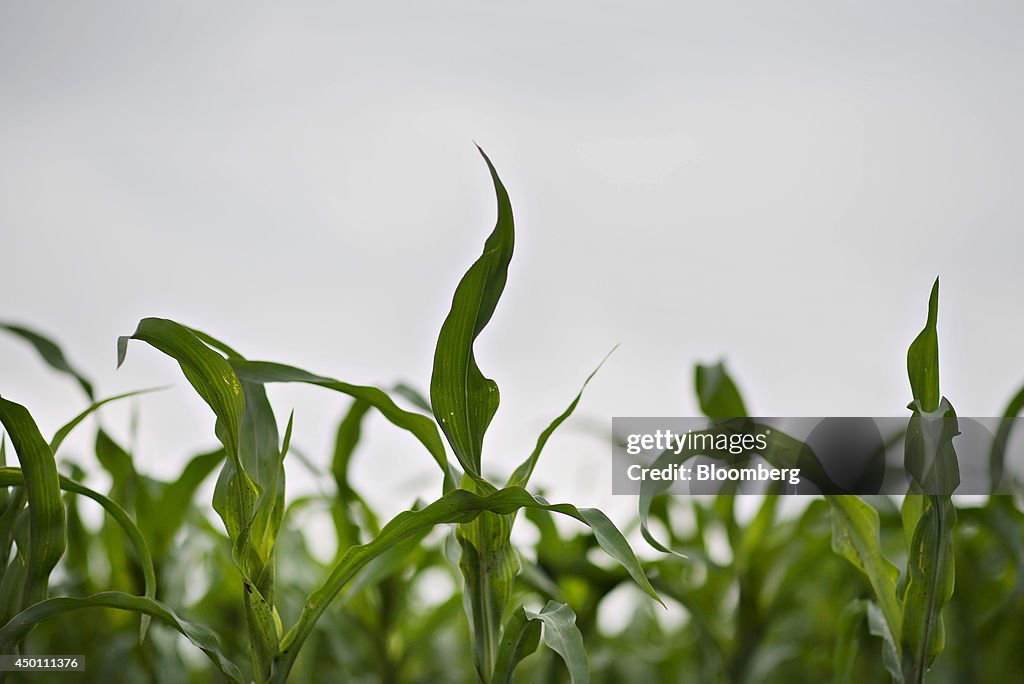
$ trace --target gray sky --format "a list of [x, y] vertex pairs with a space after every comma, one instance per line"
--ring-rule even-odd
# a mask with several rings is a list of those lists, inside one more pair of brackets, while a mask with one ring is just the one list
[[[152, 473], [173, 474], [189, 454], [212, 443], [212, 416], [186, 386], [174, 363], [139, 344], [115, 374], [114, 341], [147, 315], [171, 317], [220, 337], [251, 357], [282, 361], [358, 383], [428, 385], [434, 340], [458, 279], [482, 248], [496, 211], [489, 179], [471, 141], [487, 149], [509, 189], [517, 219], [517, 246], [506, 294], [477, 348], [480, 367], [502, 387], [502, 405], [488, 438], [485, 465], [507, 473], [609, 348], [622, 344], [588, 390], [575, 426], [552, 440], [535, 478], [556, 498], [610, 506], [610, 459], [606, 445], [581, 429], [589, 422], [607, 426], [612, 415], [687, 415], [695, 411], [690, 367], [725, 357], [755, 411], [764, 415], [901, 415], [909, 398], [904, 351], [923, 323], [930, 281], [941, 275], [940, 341], [944, 392], [963, 415], [995, 414], [1024, 379], [1021, 255], [1024, 93], [1021, 8], [1018, 3], [454, 3], [244, 3], [2, 3], [0, 7], [0, 191], [2, 318], [29, 324], [55, 336], [105, 393], [173, 382], [176, 389], [141, 400], [140, 460]], [[428, 457], [377, 419], [356, 473], [392, 510], [438, 491]], [[28, 405], [48, 433], [83, 405], [73, 386], [45, 371], [23, 343], [0, 337], [0, 393]], [[345, 399], [317, 389], [274, 388], [282, 423], [295, 406], [297, 443], [322, 464]], [[128, 406], [107, 411], [107, 424], [123, 436]]]

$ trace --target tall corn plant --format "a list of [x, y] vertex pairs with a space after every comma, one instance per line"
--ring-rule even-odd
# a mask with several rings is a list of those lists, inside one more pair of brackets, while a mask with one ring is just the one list
[[[465, 581], [464, 600], [470, 621], [477, 678], [482, 682], [511, 682], [518, 663], [538, 646], [541, 638], [564, 659], [574, 683], [589, 681], [587, 657], [569, 605], [550, 602], [537, 612], [521, 607], [505, 610], [519, 565], [509, 537], [516, 511], [525, 508], [546, 510], [569, 516], [591, 527], [599, 543], [649, 596], [658, 598], [624, 537], [601, 511], [548, 502], [524, 489], [549, 435], [573, 412], [580, 396], [541, 434], [533, 451], [502, 488], [490, 483], [481, 472], [483, 436], [500, 402], [497, 385], [482, 375], [473, 356], [473, 342], [490, 319], [504, 287], [515, 238], [509, 196], [485, 154], [498, 199], [498, 219], [482, 254], [461, 280], [438, 339], [430, 391], [432, 418], [400, 408], [384, 390], [344, 382], [287, 365], [250, 360], [211, 336], [166, 319], [143, 319], [133, 334], [118, 341], [119, 364], [124, 360], [129, 339], [143, 341], [177, 361], [188, 381], [216, 416], [215, 433], [227, 454], [212, 502], [231, 540], [250, 637], [252, 677], [261, 682], [285, 682], [301, 649], [329, 605], [369, 563], [437, 525], [454, 524], [461, 551], [459, 567]], [[310, 594], [294, 624], [285, 628], [275, 602], [275, 548], [284, 508], [284, 460], [291, 430], [291, 419], [282, 439], [263, 385], [275, 382], [300, 382], [339, 392], [373, 407], [396, 426], [413, 434], [438, 464], [443, 482], [441, 498], [421, 508], [400, 513], [369, 542], [351, 545], [332, 567], [318, 589]], [[240, 670], [217, 653], [216, 661], [228, 679], [237, 679]], [[450, 463], [437, 426], [446, 436], [461, 470]]]
[[[904, 463], [910, 478], [910, 490], [901, 507], [901, 519], [907, 564], [902, 573], [884, 553], [880, 537], [879, 511], [864, 499], [850, 495], [826, 495], [832, 518], [832, 548], [865, 576], [872, 588], [872, 599], [853, 598], [843, 612], [841, 637], [834, 657], [838, 681], [857, 681], [859, 670], [853, 666], [862, 647], [859, 628], [866, 626], [872, 635], [882, 640], [882, 661], [894, 682], [920, 684], [943, 648], [945, 631], [941, 612], [952, 596], [954, 579], [953, 538], [956, 512], [950, 495], [960, 482], [952, 439], [958, 434], [954, 409], [939, 391], [937, 324], [938, 279], [930, 293], [926, 325], [908, 349], [907, 364], [913, 398], [905, 439]], [[773, 520], [777, 497], [768, 493], [749, 530], [741, 530], [734, 520], [732, 494], [717, 494], [714, 517], [725, 523], [735, 554], [732, 567], [738, 590], [735, 649], [726, 668], [730, 679], [745, 679], [766, 627], [759, 616], [759, 563], [747, 562], [764, 539], [758, 529]], [[702, 412], [709, 417], [745, 417], [746, 409], [740, 393], [722, 365], [696, 367], [696, 391]], [[655, 507], [656, 486], [642, 488], [640, 499], [640, 522], [645, 537], [657, 550], [681, 556], [685, 555], [716, 569], [702, 546], [680, 548], [670, 543], [666, 546], [651, 533], [649, 519], [660, 516], [666, 527], [672, 528], [665, 508]], [[780, 452], [805, 452], [803, 447], [785, 439], [771, 442], [763, 457], [774, 463]], [[1008, 435], [1003, 433], [994, 448], [993, 462], [999, 463]], [[1013, 416], [1020, 410], [1011, 403], [1005, 415]], [[686, 458], [694, 454], [684, 452], [681, 457], [664, 453], [663, 457]], [[662, 591], [675, 598], [679, 593]]]
[[904, 463], [912, 483], [900, 509], [906, 542], [907, 564], [902, 574], [884, 554], [879, 543], [879, 517], [877, 511], [860, 498], [849, 496], [828, 496], [833, 512], [833, 548], [867, 576], [875, 599], [849, 607], [849, 611], [863, 611], [871, 632], [883, 640], [883, 660], [894, 682], [914, 684], [923, 683], [931, 665], [943, 649], [946, 635], [941, 612], [952, 596], [954, 585], [953, 535], [956, 513], [950, 494], [960, 482], [952, 439], [958, 434], [955, 413], [947, 399], [940, 394], [937, 325], [939, 284], [937, 279], [930, 293], [926, 325], [908, 348], [907, 365], [913, 399], [908, 407], [913, 412], [906, 431]]

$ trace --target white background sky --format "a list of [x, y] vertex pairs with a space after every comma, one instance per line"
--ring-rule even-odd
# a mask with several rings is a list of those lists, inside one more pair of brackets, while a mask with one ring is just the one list
[[[188, 455], [213, 444], [212, 417], [169, 359], [135, 342], [123, 369], [114, 371], [115, 340], [147, 315], [169, 317], [213, 333], [252, 358], [277, 360], [358, 383], [428, 385], [434, 341], [459, 277], [479, 253], [496, 212], [489, 179], [471, 141], [487, 149], [509, 189], [517, 219], [517, 245], [505, 297], [478, 344], [479, 366], [501, 386], [503, 401], [486, 443], [485, 465], [507, 474], [609, 348], [622, 344], [587, 392], [577, 420], [552, 440], [535, 478], [556, 499], [627, 510], [610, 499], [610, 449], [582, 426], [608, 426], [612, 415], [692, 415], [692, 363], [725, 357], [754, 411], [764, 415], [901, 415], [909, 398], [904, 351], [923, 323], [930, 282], [941, 275], [940, 335], [943, 389], [962, 415], [995, 415], [1024, 378], [1021, 238], [1024, 99], [1022, 13], [1017, 3], [461, 3], [30, 3], [0, 2], [0, 318], [29, 324], [59, 339], [73, 360], [96, 379], [101, 394], [173, 382], [176, 389], [141, 400], [140, 467], [163, 476], [176, 472]], [[358, 479], [390, 512], [440, 489], [429, 459], [412, 441], [376, 419], [356, 465]], [[26, 344], [0, 337], [0, 393], [31, 408], [48, 434], [84, 405], [72, 384], [44, 370]], [[274, 388], [282, 423], [295, 406], [297, 443], [323, 465], [345, 398], [318, 389]], [[127, 405], [104, 414], [115, 433], [126, 434]], [[84, 461], [88, 443], [78, 440], [68, 451]]]

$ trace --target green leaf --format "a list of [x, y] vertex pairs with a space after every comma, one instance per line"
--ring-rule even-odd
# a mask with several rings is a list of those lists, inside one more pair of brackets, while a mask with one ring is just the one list
[[240, 444], [240, 433], [246, 411], [244, 388], [227, 359], [212, 349], [189, 328], [170, 320], [154, 318], [141, 320], [133, 336], [118, 338], [118, 365], [123, 364], [129, 339], [144, 341], [177, 361], [187, 379], [204, 401], [211, 407], [216, 417], [216, 431], [218, 438], [224, 446], [228, 457], [217, 483], [214, 498], [214, 506], [224, 523], [233, 541], [237, 541], [254, 518], [256, 505], [261, 490], [246, 471], [241, 461]]
[[86, 418], [104, 405], [118, 400], [151, 392], [159, 391], [166, 388], [159, 387], [133, 391], [117, 395], [100, 400], [93, 403], [86, 409], [77, 415], [70, 421], [57, 430], [50, 442], [50, 449], [55, 455], [59, 447], [69, 434], [76, 427]]
[[299, 382], [318, 386], [342, 393], [370, 404], [394, 425], [409, 432], [418, 439], [433, 457], [449, 482], [454, 476], [448, 464], [446, 453], [435, 424], [428, 417], [399, 408], [385, 392], [375, 387], [354, 385], [282, 364], [269, 362], [233, 360], [232, 364], [240, 377], [248, 381], [261, 383], [282, 382]]
[[60, 491], [60, 483], [53, 454], [27, 409], [16, 403], [0, 398], [0, 420], [10, 437], [19, 460], [24, 476], [30, 522], [25, 585], [20, 606], [26, 606], [47, 598], [50, 574], [63, 554], [67, 544], [65, 513]]
[[832, 547], [835, 552], [849, 561], [867, 577], [891, 632], [898, 642], [902, 624], [901, 607], [896, 594], [896, 587], [899, 571], [882, 553], [879, 534], [880, 529], [878, 511], [856, 496], [829, 495], [825, 497], [832, 509]]
[[360, 542], [360, 528], [356, 517], [359, 509], [366, 513], [375, 527], [377, 522], [370, 508], [349, 483], [348, 474], [351, 459], [362, 433], [362, 422], [372, 407], [370, 403], [356, 398], [337, 427], [331, 471], [335, 482], [338, 505], [332, 508], [338, 542], [338, 555], [350, 546]]
[[414, 406], [420, 409], [429, 415], [433, 415], [430, 403], [419, 390], [407, 383], [398, 383], [393, 388], [393, 393], [404, 398]]
[[135, 504], [135, 493], [138, 477], [131, 455], [123, 448], [114, 441], [106, 431], [101, 429], [97, 431], [94, 449], [98, 462], [111, 476], [112, 481], [110, 491], [112, 496], [132, 508]]
[[[920, 495], [906, 495], [900, 507], [902, 528], [904, 533], [904, 539], [906, 548], [910, 548], [913, 542], [913, 538], [918, 524], [923, 513], [925, 504], [925, 497]], [[902, 596], [902, 590], [898, 593]]]
[[186, 378], [213, 411], [217, 419], [217, 435], [226, 448], [229, 458], [236, 462], [238, 458], [238, 436], [245, 410], [244, 393], [240, 382], [226, 359], [211, 349], [189, 329], [173, 321], [156, 318], [142, 319], [132, 336], [123, 336], [118, 339], [118, 367], [123, 364], [127, 351], [127, 344], [130, 339], [144, 341], [178, 362]]
[[186, 637], [191, 643], [203, 651], [232, 684], [242, 684], [244, 680], [238, 667], [225, 656], [215, 635], [208, 629], [184, 620], [163, 604], [153, 599], [119, 592], [103, 592], [84, 598], [61, 597], [45, 600], [28, 607], [0, 628], [0, 646], [8, 653], [11, 645], [22, 638], [36, 624], [70, 612], [87, 608], [100, 607], [137, 612], [157, 618]]
[[484, 434], [498, 407], [500, 400], [497, 384], [483, 375], [477, 365], [473, 345], [477, 337], [489, 321], [504, 288], [514, 245], [514, 224], [511, 206], [507, 193], [488, 157], [480, 150], [490, 171], [497, 196], [498, 214], [496, 225], [485, 244], [483, 253], [464, 275], [455, 292], [450, 311], [441, 328], [436, 347], [430, 389], [430, 399], [433, 412], [464, 470], [472, 475], [480, 476], [481, 471], [481, 456]]
[[696, 364], [695, 369], [695, 387], [701, 410], [704, 415], [713, 418], [724, 418], [747, 417], [747, 411], [740, 392], [721, 361], [713, 365]]
[[914, 399], [918, 401], [924, 411], [930, 412], [938, 409], [940, 397], [937, 324], [939, 281], [936, 277], [929, 299], [927, 321], [925, 326], [909, 347], [907, 358], [908, 372]]
[[510, 487], [485, 495], [479, 495], [463, 489], [456, 489], [422, 509], [400, 513], [386, 525], [375, 539], [363, 545], [351, 547], [333, 567], [329, 576], [321, 586], [309, 596], [298, 621], [284, 636], [271, 681], [283, 684], [286, 679], [299, 649], [312, 631], [317, 620], [334, 598], [367, 563], [409, 537], [440, 524], [468, 523], [485, 511], [500, 515], [508, 515], [522, 508], [539, 508], [567, 515], [590, 526], [599, 545], [625, 568], [628, 573], [645, 592], [660, 602], [660, 598], [651, 586], [627, 541], [602, 512], [596, 509], [579, 509], [569, 504], [551, 504], [519, 487]]
[[348, 497], [352, 491], [348, 478], [349, 463], [362, 435], [362, 423], [366, 415], [372, 407], [370, 403], [361, 399], [356, 399], [339, 424], [336, 432], [334, 450], [331, 469], [339, 496]]
[[150, 540], [154, 556], [159, 559], [165, 559], [171, 548], [175, 536], [181, 528], [186, 516], [193, 506], [193, 499], [197, 490], [215, 468], [225, 460], [225, 452], [223, 448], [200, 454], [191, 459], [176, 480], [168, 484], [160, 483], [159, 492], [151, 498], [140, 499], [136, 505], [140, 521], [144, 520], [150, 530]]
[[576, 625], [576, 615], [567, 604], [549, 601], [539, 613], [525, 611], [528, 618], [541, 621], [544, 625], [543, 638], [546, 644], [562, 657], [569, 672], [572, 684], [589, 684], [590, 675], [589, 664], [581, 633]]
[[92, 382], [70, 364], [60, 347], [53, 341], [37, 332], [22, 326], [8, 323], [0, 323], [0, 329], [6, 330], [30, 343], [50, 367], [60, 372], [70, 375], [74, 378], [90, 400], [95, 400]]
[[[139, 529], [125, 510], [117, 503], [105, 496], [65, 476], [59, 476], [59, 483], [62, 490], [88, 497], [100, 505], [122, 529], [127, 537], [143, 572], [145, 597], [155, 598], [156, 590], [156, 576], [152, 558], [145, 540]], [[24, 473], [20, 468], [0, 468], [0, 487], [23, 486], [25, 482]], [[149, 615], [143, 615], [140, 627], [140, 640], [144, 639], [149, 622]]]
[[568, 407], [556, 418], [548, 426], [539, 436], [534, 449], [530, 455], [511, 475], [506, 486], [526, 486], [538, 461], [540, 454], [550, 437], [559, 426], [572, 415], [578, 404], [586, 387], [615, 349], [614, 347], [602, 360], [598, 365], [586, 378], [580, 390]]
[[498, 653], [494, 672], [489, 681], [493, 684], [513, 684], [515, 669], [524, 658], [536, 651], [540, 641], [543, 623], [528, 616], [524, 606], [519, 606], [513, 613], [503, 628], [501, 644]]

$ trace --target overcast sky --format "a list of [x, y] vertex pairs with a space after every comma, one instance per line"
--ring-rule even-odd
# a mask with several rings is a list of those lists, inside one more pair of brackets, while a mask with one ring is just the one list
[[[476, 348], [480, 367], [501, 386], [502, 403], [486, 444], [485, 463], [506, 474], [608, 349], [622, 343], [588, 390], [576, 420], [551, 442], [535, 478], [553, 497], [604, 506], [610, 499], [610, 449], [587, 430], [609, 426], [611, 415], [692, 415], [692, 364], [724, 357], [760, 415], [903, 415], [910, 396], [905, 370], [905, 348], [922, 326], [932, 278], [941, 276], [940, 336], [943, 390], [962, 415], [995, 415], [1024, 378], [1021, 231], [1024, 166], [1024, 31], [1020, 3], [353, 3], [36, 3], [0, 1], [0, 318], [32, 325], [61, 341], [75, 362], [97, 379], [101, 394], [173, 382], [176, 389], [140, 400], [140, 462], [151, 473], [173, 474], [189, 454], [213, 444], [212, 415], [185, 384], [174, 362], [136, 342], [120, 372], [114, 369], [115, 340], [145, 316], [169, 317], [219, 336], [250, 357], [286, 362], [357, 383], [428, 385], [434, 342], [459, 277], [479, 253], [495, 218], [493, 191], [473, 140], [488, 152], [507, 185], [516, 214], [517, 244], [505, 296]], [[379, 487], [393, 509], [440, 489], [428, 457], [379, 418], [355, 468], [364, 487]], [[46, 371], [25, 344], [0, 337], [0, 393], [28, 405], [48, 433], [83, 406], [72, 384]], [[296, 442], [322, 465], [346, 399], [319, 389], [274, 388], [281, 421], [296, 407]], [[105, 413], [110, 429], [125, 436], [128, 405]], [[70, 449], [84, 461], [87, 443]]]

